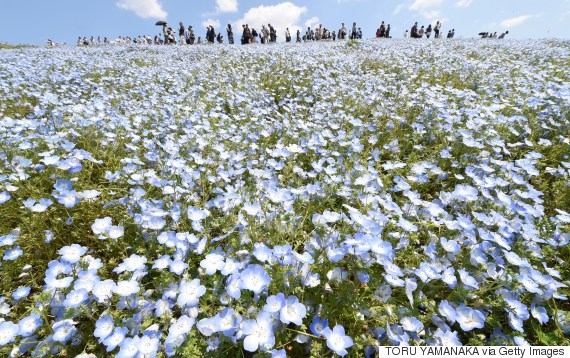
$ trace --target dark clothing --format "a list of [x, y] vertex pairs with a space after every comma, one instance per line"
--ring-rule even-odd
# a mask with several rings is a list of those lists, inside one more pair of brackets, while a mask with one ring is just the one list
[[410, 35], [411, 33], [411, 38], [418, 38], [419, 34], [418, 36], [418, 30], [417, 25], [415, 25], [411, 28]]

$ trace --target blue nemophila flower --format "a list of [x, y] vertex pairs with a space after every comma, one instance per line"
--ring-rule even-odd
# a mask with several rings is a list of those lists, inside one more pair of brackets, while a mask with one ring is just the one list
[[197, 306], [199, 302], [199, 298], [206, 293], [206, 287], [200, 284], [200, 279], [195, 279], [189, 282], [183, 280], [179, 286], [179, 294], [177, 300], [177, 305], [184, 307], [192, 307]]
[[57, 194], [53, 196], [59, 201], [57, 202], [63, 205], [68, 209], [72, 208], [80, 202], [79, 194], [76, 191], [72, 190], [70, 191], [64, 191], [60, 193], [55, 193]]
[[484, 327], [486, 318], [479, 310], [475, 310], [470, 308], [463, 305], [461, 305], [456, 308], [456, 321], [460, 324], [462, 331], [470, 331], [477, 328], [480, 329]]
[[32, 313], [26, 317], [21, 319], [18, 324], [19, 326], [18, 335], [24, 337], [28, 337], [32, 335], [43, 323], [42, 318], [38, 314]]
[[112, 272], [121, 273], [125, 271], [130, 272], [134, 272], [139, 270], [143, 270], [146, 268], [147, 256], [141, 256], [133, 253], [130, 257], [124, 259], [122, 263], [117, 266]]
[[36, 203], [34, 202], [36, 201], [32, 199], [32, 200], [35, 204], [33, 204], [29, 207], [27, 206], [25, 202], [24, 201], [24, 205], [30, 209], [32, 212], [41, 213], [46, 211], [48, 207], [50, 207], [53, 203], [54, 202], [50, 199], [46, 198], [42, 198]]
[[475, 278], [470, 275], [467, 271], [463, 269], [459, 269], [458, 272], [461, 280], [464, 285], [470, 288], [475, 289], [479, 289], [479, 285]]
[[211, 253], [206, 255], [206, 256], [200, 263], [200, 267], [202, 267], [207, 275], [213, 275], [219, 270], [223, 269], [225, 265], [224, 256], [216, 253]]
[[302, 324], [302, 320], [306, 315], [306, 307], [300, 302], [296, 296], [289, 296], [286, 301], [285, 305], [280, 311], [280, 320], [285, 324], [294, 323], [299, 326]]
[[262, 211], [261, 205], [259, 203], [255, 203], [245, 202], [242, 208], [248, 215], [253, 216], [258, 216]]
[[317, 336], [322, 336], [323, 332], [325, 328], [328, 328], [328, 320], [324, 319], [320, 319], [318, 316], [314, 316], [312, 322], [309, 327], [312, 333]]
[[210, 212], [207, 210], [198, 208], [191, 206], [187, 208], [187, 212], [188, 218], [192, 221], [200, 221], [210, 216]]
[[266, 304], [263, 308], [264, 311], [271, 313], [276, 313], [280, 311], [286, 304], [286, 299], [284, 294], [283, 293], [279, 293], [276, 295], [269, 296], [266, 300]]
[[455, 309], [451, 306], [447, 300], [444, 300], [440, 302], [439, 309], [438, 309], [440, 314], [444, 317], [450, 322], [453, 323], [455, 322], [457, 318]]
[[192, 328], [195, 322], [195, 319], [190, 317], [186, 315], [182, 315], [182, 316], [178, 318], [176, 322], [171, 325], [169, 329], [169, 335], [175, 336], [184, 335], [188, 334]]
[[255, 243], [254, 246], [253, 254], [259, 261], [264, 262], [268, 261], [272, 256], [273, 255], [273, 251], [263, 243]]
[[152, 337], [147, 335], [143, 335], [138, 343], [138, 350], [141, 356], [144, 357], [155, 358], [159, 347], [160, 343], [158, 337]]
[[446, 252], [456, 255], [458, 254], [460, 250], [460, 246], [457, 241], [453, 240], [448, 240], [444, 237], [440, 238], [440, 243]]
[[240, 280], [240, 288], [249, 290], [257, 294], [261, 293], [267, 286], [271, 280], [270, 276], [267, 274], [262, 266], [255, 264], [249, 266], [241, 273]]
[[93, 334], [95, 337], [99, 338], [99, 342], [103, 342], [106, 338], [110, 336], [114, 329], [114, 323], [112, 317], [108, 316], [103, 316], [105, 317], [100, 317], [96, 322], [95, 326], [95, 330]]
[[93, 295], [99, 303], [103, 303], [107, 301], [111, 298], [113, 293], [116, 289], [116, 284], [113, 280], [107, 279], [108, 280], [99, 281], [96, 283], [91, 291]]
[[44, 242], [49, 244], [53, 239], [54, 239], [55, 235], [51, 230], [45, 230], [44, 233], [45, 237]]
[[414, 317], [404, 317], [400, 319], [400, 323], [403, 329], [409, 332], [419, 333], [424, 327], [423, 323], [416, 318]]
[[218, 316], [208, 318], [204, 318], [197, 323], [196, 326], [202, 335], [209, 337], [218, 332], [220, 327], [220, 317]]
[[5, 203], [12, 198], [9, 192], [5, 191], [2, 192], [0, 192], [0, 205], [4, 204]]
[[322, 334], [326, 339], [327, 343], [327, 347], [333, 351], [337, 354], [341, 356], [348, 354], [347, 348], [350, 348], [354, 343], [351, 337], [345, 335], [345, 330], [343, 326], [336, 324], [332, 331], [328, 326], [323, 330]]
[[140, 337], [136, 336], [132, 338], [126, 338], [122, 341], [120, 345], [120, 349], [117, 355], [116, 354], [116, 358], [132, 358], [136, 356], [139, 352]]
[[92, 225], [91, 228], [94, 234], [100, 235], [106, 233], [106, 230], [112, 226], [112, 219], [109, 217], [99, 219], [95, 219], [95, 221]]
[[72, 290], [72, 291], [68, 293], [64, 302], [63, 303], [65, 307], [72, 308], [76, 308], [78, 307], [86, 301], [89, 295], [88, 291], [86, 289], [82, 288], [80, 289]]
[[472, 186], [459, 184], [455, 188], [453, 192], [452, 191], [453, 198], [459, 201], [472, 201], [477, 200], [478, 196], [478, 190]]
[[433, 335], [434, 338], [436, 338], [439, 345], [444, 346], [461, 346], [463, 345], [459, 339], [458, 336], [458, 332], [449, 330], [445, 330], [445, 331], [439, 328], [438, 328], [434, 334]]
[[57, 322], [52, 325], [53, 332], [52, 339], [57, 342], [65, 343], [70, 340], [77, 330], [75, 326], [75, 322], [69, 319], [65, 319]]
[[32, 287], [26, 286], [19, 286], [17, 290], [12, 293], [12, 297], [16, 300], [19, 300], [28, 296], [30, 292], [31, 288]]
[[169, 300], [167, 299], [160, 299], [155, 302], [154, 306], [154, 310], [155, 314], [157, 317], [161, 317], [165, 314], [171, 312], [171, 308], [172, 308], [174, 304]]
[[244, 343], [244, 349], [249, 352], [254, 352], [258, 350], [258, 348], [263, 351], [267, 351], [273, 347], [275, 343], [275, 338], [273, 328], [273, 319], [270, 313], [262, 311], [258, 315], [256, 320], [247, 320], [242, 322], [241, 335], [245, 336]]
[[538, 320], [541, 325], [548, 322], [549, 321], [549, 317], [545, 308], [541, 306], [537, 306], [533, 303], [531, 307], [531, 312], [532, 316]]
[[16, 247], [6, 250], [3, 256], [3, 260], [9, 261], [13, 261], [20, 257], [23, 253], [23, 250], [19, 247], [21, 246], [16, 246]]
[[19, 325], [9, 321], [4, 321], [0, 323], [0, 347], [2, 347], [14, 341], [18, 333], [19, 329]]
[[227, 307], [222, 312], [218, 313], [219, 321], [219, 331], [223, 333], [227, 337], [233, 336], [236, 332], [241, 323], [242, 319], [241, 315], [236, 313], [233, 308]]
[[127, 297], [134, 294], [138, 293], [140, 291], [140, 287], [139, 282], [138, 282], [134, 280], [125, 280], [121, 281], [118, 281], [114, 287], [112, 289], [114, 293], [122, 297]]
[[241, 298], [241, 281], [240, 274], [238, 273], [234, 273], [227, 279], [226, 286], [226, 291], [231, 298], [237, 299]]
[[170, 266], [170, 265], [172, 261], [171, 257], [168, 255], [163, 255], [155, 261], [152, 267], [152, 269], [164, 269]]
[[106, 352], [110, 352], [116, 348], [118, 346], [122, 344], [126, 337], [127, 331], [128, 333], [128, 328], [124, 327], [116, 327], [113, 331], [108, 337], [103, 340], [103, 344], [107, 347]]
[[118, 226], [112, 225], [106, 229], [105, 234], [111, 239], [117, 239], [123, 236], [124, 234], [124, 229], [122, 226]]
[[71, 245], [62, 247], [58, 252], [63, 260], [71, 264], [76, 264], [87, 251], [87, 248], [77, 244], [73, 244]]
[[170, 263], [170, 272], [174, 273], [178, 275], [181, 275], [184, 271], [186, 269], [190, 266], [189, 265], [183, 261], [179, 260], [175, 260]]

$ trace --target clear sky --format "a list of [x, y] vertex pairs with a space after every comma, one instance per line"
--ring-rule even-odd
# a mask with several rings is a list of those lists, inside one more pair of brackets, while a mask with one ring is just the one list
[[[304, 28], [322, 23], [324, 27], [337, 31], [342, 21], [348, 25], [355, 21], [362, 29], [365, 37], [373, 37], [381, 21], [391, 24], [391, 37], [399, 37], [417, 21], [420, 26], [442, 20], [444, 34], [453, 27], [456, 31], [456, 37], [475, 37], [481, 31], [511, 32], [508, 38], [522, 39], [533, 38], [570, 38], [570, 0], [337, 0], [98, 0], [3, 0], [1, 4], [0, 27], [0, 42], [42, 45], [49, 38], [57, 42], [75, 43], [78, 36], [108, 36], [111, 40], [121, 36], [156, 35], [161, 28], [153, 26], [157, 20], [165, 20], [176, 29], [180, 20], [187, 26], [191, 24], [200, 36], [205, 36], [205, 25], [211, 24], [226, 37], [224, 29], [228, 23], [238, 26], [245, 22], [259, 30], [260, 24], [271, 23], [278, 31], [278, 41], [283, 41], [285, 27], [289, 27], [292, 33], [298, 28]], [[236, 40], [242, 35], [236, 31]]]

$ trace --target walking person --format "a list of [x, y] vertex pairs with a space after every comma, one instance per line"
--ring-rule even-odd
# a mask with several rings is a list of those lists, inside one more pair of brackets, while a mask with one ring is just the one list
[[390, 38], [390, 30], [391, 26], [389, 23], [386, 27], [386, 31], [385, 36], [386, 38]]
[[286, 28], [285, 36], [287, 44], [288, 43], [292, 42], [291, 41], [291, 35], [288, 28]]

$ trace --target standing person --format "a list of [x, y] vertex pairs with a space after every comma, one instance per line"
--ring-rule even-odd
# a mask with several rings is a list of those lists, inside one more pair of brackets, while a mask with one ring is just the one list
[[448, 39], [452, 37], [451, 29], [450, 31], [449, 29], [447, 36]]
[[403, 36], [405, 37], [403, 38], [409, 38], [409, 32], [410, 31], [406, 30]]
[[335, 31], [332, 31], [332, 40], [335, 41], [336, 41], [336, 35]]
[[453, 28], [451, 32], [451, 37], [449, 38], [454, 38], [455, 31]]
[[379, 37], [384, 38], [386, 34], [386, 27], [384, 23], [384, 21], [382, 21], [382, 22], [379, 29], [379, 33], [377, 37]]
[[248, 44], [252, 42], [252, 34], [251, 30], [248, 25], [247, 23], [245, 26], [245, 43]]
[[435, 26], [434, 29], [434, 38], [439, 38], [440, 36], [440, 31], [442, 24], [441, 25], [440, 21], [437, 21]]
[[268, 42], [267, 38], [268, 40], [269, 33], [265, 25], [262, 25], [261, 32], [261, 40], [260, 38], [261, 44], [267, 44]]
[[276, 32], [274, 28], [271, 24], [268, 24], [269, 28], [270, 37], [270, 41], [271, 43], [275, 43], [277, 37]]
[[386, 28], [386, 38], [390, 38], [390, 30], [391, 26], [389, 23]]
[[288, 28], [286, 28], [285, 39], [286, 37], [286, 42], [289, 43], [291, 42], [291, 35]]
[[194, 45], [195, 41], [195, 34], [193, 29], [192, 26], [189, 26], [188, 29], [189, 33], [190, 43], [192, 45]]
[[416, 38], [418, 37], [418, 33], [417, 22], [415, 22], [415, 23], [412, 27], [410, 31], [410, 37], [412, 38]]
[[223, 43], [223, 35], [222, 37], [221, 33], [218, 33], [217, 37], [216, 38], [218, 43], [221, 44]]
[[357, 37], [357, 29], [356, 22], [353, 22], [353, 24], [351, 32], [351, 39], [356, 39]]
[[179, 22], [179, 37], [180, 45], [186, 44], [185, 27], [182, 22]]
[[234, 44], [234, 38], [233, 31], [231, 25], [232, 24], [228, 24], [226, 29], [227, 31], [229, 44]]
[[208, 38], [208, 42], [210, 43], [214, 43], [215, 41], [216, 35], [214, 27], [211, 24], [210, 26], [210, 36]]
[[251, 29], [251, 33], [250, 42], [253, 43], [257, 43], [257, 39], [258, 35], [257, 30], [256, 32], [255, 28], [253, 28]]
[[426, 30], [426, 37], [429, 39], [431, 35], [432, 31], [432, 26], [430, 23], [428, 27]]
[[298, 29], [297, 32], [297, 37], [296, 35], [297, 39], [296, 42], [299, 43], [301, 42], [301, 36], [300, 29]]
[[363, 36], [361, 28], [359, 26], [357, 34], [358, 39], [362, 39], [362, 35]]

